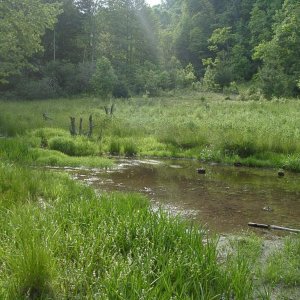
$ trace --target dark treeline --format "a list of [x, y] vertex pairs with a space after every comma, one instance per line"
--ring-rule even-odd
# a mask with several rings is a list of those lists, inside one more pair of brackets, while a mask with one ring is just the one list
[[7, 0], [0, 8], [2, 16], [0, 21], [2, 38], [0, 49], [0, 74], [1, 92], [7, 97], [18, 97], [31, 99], [64, 96], [85, 93], [96, 93], [102, 96], [127, 97], [138, 94], [158, 95], [159, 91], [190, 87], [211, 91], [220, 91], [231, 88], [240, 83], [248, 82], [267, 96], [296, 96], [300, 92], [300, 4], [298, 0], [166, 0], [160, 5], [151, 8], [142, 0], [33, 0], [17, 5], [11, 0]]

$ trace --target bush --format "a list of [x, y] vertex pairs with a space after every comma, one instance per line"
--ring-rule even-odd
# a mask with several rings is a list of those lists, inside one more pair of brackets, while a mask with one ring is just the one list
[[56, 97], [60, 94], [60, 88], [56, 80], [52, 78], [46, 77], [42, 78], [44, 79], [36, 80], [27, 80], [23, 79], [17, 86], [16, 88], [18, 96], [24, 99], [30, 100], [39, 99], [55, 98]]
[[112, 93], [117, 77], [113, 68], [110, 61], [105, 57], [103, 57], [97, 61], [96, 69], [94, 74], [93, 75], [91, 83], [94, 91], [99, 95], [105, 98], [112, 94]]
[[118, 81], [114, 86], [112, 93], [113, 97], [118, 98], [129, 98], [129, 91], [128, 87], [126, 83], [122, 81]]

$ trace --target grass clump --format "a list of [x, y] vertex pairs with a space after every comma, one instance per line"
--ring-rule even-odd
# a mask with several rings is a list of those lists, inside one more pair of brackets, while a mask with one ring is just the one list
[[283, 284], [287, 286], [300, 286], [300, 237], [287, 237], [284, 242], [283, 248], [275, 250], [269, 257], [267, 261], [267, 265], [265, 271], [265, 275], [267, 280], [273, 283], [279, 284]]
[[131, 157], [136, 155], [138, 151], [136, 144], [131, 140], [129, 140], [124, 143], [124, 155], [127, 157]]
[[71, 138], [59, 137], [54, 137], [49, 140], [49, 147], [50, 149], [59, 151], [70, 156], [86, 156], [93, 155], [97, 154], [97, 148], [95, 144], [91, 142], [86, 138], [82, 137]]
[[11, 225], [15, 225], [18, 230], [13, 230], [14, 236], [14, 247], [12, 247], [13, 254], [8, 255], [7, 260], [8, 270], [8, 275], [11, 280], [8, 284], [8, 288], [7, 291], [10, 298], [15, 299], [49, 299], [54, 297], [54, 288], [56, 277], [56, 268], [53, 257], [48, 245], [40, 237], [39, 228], [34, 227], [33, 225], [37, 218], [34, 208], [26, 212], [27, 206], [25, 209], [25, 213], [18, 212], [18, 216], [13, 214], [12, 217], [13, 221]]
[[111, 155], [120, 155], [121, 151], [121, 145], [119, 141], [120, 140], [112, 140], [109, 145], [109, 150], [108, 150]]
[[[99, 168], [111, 166], [113, 163], [110, 159], [102, 157], [94, 156], [70, 156], [63, 153], [59, 151], [38, 148], [38, 143], [35, 139], [28, 140], [24, 138], [10, 138], [8, 139], [0, 139], [0, 156], [2, 160], [9, 162], [14, 162], [19, 164], [28, 165], [28, 164], [35, 165], [66, 166], [76, 166], [97, 167]], [[34, 148], [29, 144], [34, 143]]]

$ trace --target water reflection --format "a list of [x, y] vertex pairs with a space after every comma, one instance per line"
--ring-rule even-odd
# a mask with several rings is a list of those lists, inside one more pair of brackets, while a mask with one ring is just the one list
[[101, 191], [131, 191], [145, 193], [154, 205], [162, 205], [170, 211], [181, 214], [207, 225], [209, 229], [222, 233], [238, 231], [247, 228], [247, 222], [254, 222], [294, 227], [299, 229], [300, 200], [299, 202], [300, 188], [299, 182], [300, 175], [289, 173], [283, 178], [278, 178], [275, 171], [250, 168], [239, 168], [228, 166], [206, 165], [206, 175], [200, 175], [195, 171], [200, 165], [197, 161], [171, 160], [158, 161], [154, 160], [120, 160], [116, 167], [106, 170], [94, 169], [90, 170], [82, 169], [67, 169], [74, 177], [84, 181]]

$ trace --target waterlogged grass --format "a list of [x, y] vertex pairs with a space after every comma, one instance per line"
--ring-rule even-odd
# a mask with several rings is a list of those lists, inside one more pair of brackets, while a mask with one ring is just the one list
[[118, 299], [232, 299], [252, 299], [255, 291], [254, 281], [245, 256], [231, 256], [220, 261], [216, 246], [217, 240], [213, 238], [208, 239], [205, 232], [161, 211], [153, 212], [150, 208], [147, 200], [140, 195], [126, 194], [128, 195], [114, 194], [97, 196], [92, 189], [74, 182], [65, 175], [25, 169], [2, 163], [0, 167], [0, 266], [0, 295], [1, 299]]
[[[100, 168], [112, 166], [113, 161], [107, 158], [102, 157], [98, 156], [70, 156], [60, 151], [45, 149], [40, 147], [40, 140], [32, 139], [20, 138], [10, 138], [0, 139], [0, 155], [1, 159], [10, 162], [21, 164], [41, 166], [77, 166], [96, 167]], [[86, 149], [91, 149], [89, 148], [83, 148]]]
[[[0, 124], [0, 132], [10, 135], [27, 133], [28, 138], [38, 137], [48, 142], [47, 147], [67, 153], [75, 153], [79, 155], [103, 154], [132, 155], [170, 156], [196, 158], [207, 161], [212, 161], [233, 163], [238, 161], [248, 166], [268, 166], [284, 168], [300, 172], [300, 104], [298, 100], [275, 99], [268, 101], [262, 99], [245, 101], [231, 100], [220, 94], [187, 93], [180, 93], [163, 98], [135, 98], [127, 101], [121, 100], [115, 100], [115, 111], [112, 117], [106, 115], [103, 108], [106, 103], [96, 98], [68, 99], [61, 99], [45, 101], [19, 102], [0, 102], [1, 115]], [[83, 132], [88, 132], [88, 118], [91, 113], [95, 124], [93, 137], [86, 142], [85, 138], [70, 139], [69, 128], [69, 116], [76, 116], [76, 125], [78, 130], [80, 116], [83, 118]], [[43, 113], [47, 113], [51, 119], [43, 120]]]

